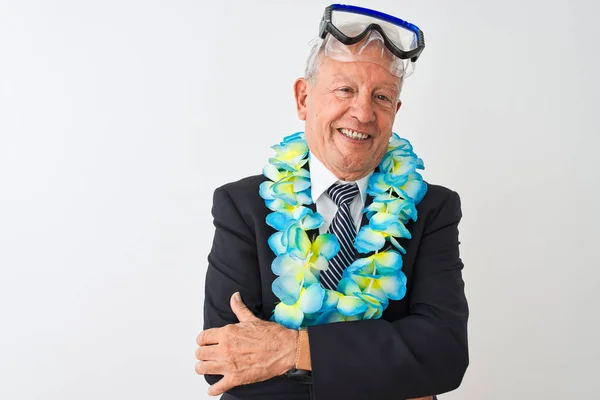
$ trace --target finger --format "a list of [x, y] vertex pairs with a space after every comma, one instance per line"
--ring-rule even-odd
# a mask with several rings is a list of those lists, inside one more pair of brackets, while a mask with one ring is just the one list
[[219, 360], [218, 359], [219, 352], [218, 345], [208, 345], [206, 346], [200, 346], [196, 351], [196, 358], [201, 361]]
[[225, 375], [224, 378], [223, 378], [216, 383], [209, 387], [208, 392], [207, 392], [209, 396], [216, 396], [221, 394], [231, 389], [236, 386], [237, 386], [229, 377], [229, 375]]
[[236, 291], [232, 296], [230, 300], [230, 305], [232, 310], [237, 317], [239, 322], [243, 322], [252, 321], [258, 319], [246, 306], [242, 301], [240, 293]]
[[219, 343], [220, 328], [213, 328], [202, 331], [197, 338], [197, 343], [199, 346], [212, 345]]
[[204, 361], [196, 363], [195, 368], [196, 373], [200, 375], [210, 374], [211, 375], [223, 375], [225, 372], [225, 368], [223, 364], [217, 361]]

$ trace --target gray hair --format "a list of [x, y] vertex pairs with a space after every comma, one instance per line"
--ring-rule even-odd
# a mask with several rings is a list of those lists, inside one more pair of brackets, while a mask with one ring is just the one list
[[325, 40], [320, 38], [316, 38], [311, 42], [312, 46], [306, 63], [305, 74], [305, 78], [309, 84], [313, 85], [315, 81], [321, 61], [321, 57], [324, 52]]

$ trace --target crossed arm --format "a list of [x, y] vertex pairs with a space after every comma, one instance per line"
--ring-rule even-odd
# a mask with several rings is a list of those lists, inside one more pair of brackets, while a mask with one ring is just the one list
[[[415, 269], [420, 275], [413, 280], [410, 315], [392, 323], [381, 320], [348, 322], [309, 327], [307, 342], [301, 352], [320, 354], [316, 366], [312, 356], [309, 368], [313, 370], [314, 394], [317, 399], [332, 391], [346, 397], [367, 395], [387, 399], [390, 393], [395, 393], [395, 398], [406, 398], [427, 393], [442, 393], [457, 388], [468, 365], [466, 342], [466, 322], [468, 314], [461, 275], [462, 264], [458, 256], [458, 222], [460, 218], [460, 201], [452, 191], [441, 205], [423, 236]], [[216, 229], [206, 280], [205, 307], [205, 327], [214, 327], [199, 334], [196, 371], [212, 383], [208, 394], [215, 395], [234, 389], [238, 397], [255, 385], [247, 385], [280, 376], [295, 365], [299, 333], [263, 319], [255, 239], [226, 191], [219, 188], [215, 193], [213, 213]], [[363, 365], [377, 365], [386, 372], [366, 375]], [[229, 294], [241, 289], [244, 302], [236, 302]], [[352, 386], [354, 381], [362, 381], [369, 393], [359, 393], [360, 388]], [[348, 359], [347, 348], [352, 348], [361, 363]], [[248, 260], [241, 266], [239, 260]], [[215, 375], [224, 375], [220, 381]]]

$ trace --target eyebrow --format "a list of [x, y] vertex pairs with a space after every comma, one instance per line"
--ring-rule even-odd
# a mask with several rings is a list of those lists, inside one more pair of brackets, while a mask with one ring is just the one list
[[382, 86], [388, 87], [394, 90], [399, 91], [399, 89], [398, 85], [389, 83], [388, 85], [387, 83]]

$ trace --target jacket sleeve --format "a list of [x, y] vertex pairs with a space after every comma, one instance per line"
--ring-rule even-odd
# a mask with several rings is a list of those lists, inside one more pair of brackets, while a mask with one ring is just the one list
[[[256, 315], [262, 319], [261, 311], [260, 281], [255, 239], [253, 233], [240, 214], [233, 201], [225, 189], [222, 187], [215, 190], [213, 198], [213, 206], [212, 211], [215, 228], [213, 243], [208, 258], [208, 265], [205, 282], [204, 313], [204, 329], [216, 328], [239, 322], [230, 306], [230, 299], [233, 293], [239, 290], [246, 306]], [[207, 382], [212, 385], [222, 378], [222, 375], [204, 375]]]
[[[262, 312], [261, 282], [255, 235], [252, 227], [239, 211], [225, 187], [220, 187], [214, 193], [212, 214], [214, 219], [215, 230], [212, 248], [208, 257], [208, 266], [205, 283], [204, 314], [204, 329], [220, 327], [239, 322], [230, 307], [230, 298], [235, 291], [240, 291], [243, 300], [247, 307], [259, 318], [266, 319]], [[240, 399], [252, 398], [275, 399], [288, 398], [283, 391], [289, 390], [292, 394], [299, 384], [293, 384], [284, 376], [279, 376], [266, 381], [236, 387], [226, 392]], [[211, 385], [221, 379], [223, 375], [204, 375], [206, 381]]]
[[459, 255], [458, 224], [461, 218], [460, 200], [458, 194], [452, 191], [440, 206], [436, 215], [428, 216], [415, 260], [412, 287], [409, 291], [409, 315], [396, 321], [374, 320], [358, 321], [312, 326], [308, 328], [311, 356], [315, 400], [335, 398], [404, 399], [444, 393], [455, 389], [460, 385], [468, 364], [467, 331], [468, 307], [464, 292], [464, 284], [461, 273], [463, 265]]

